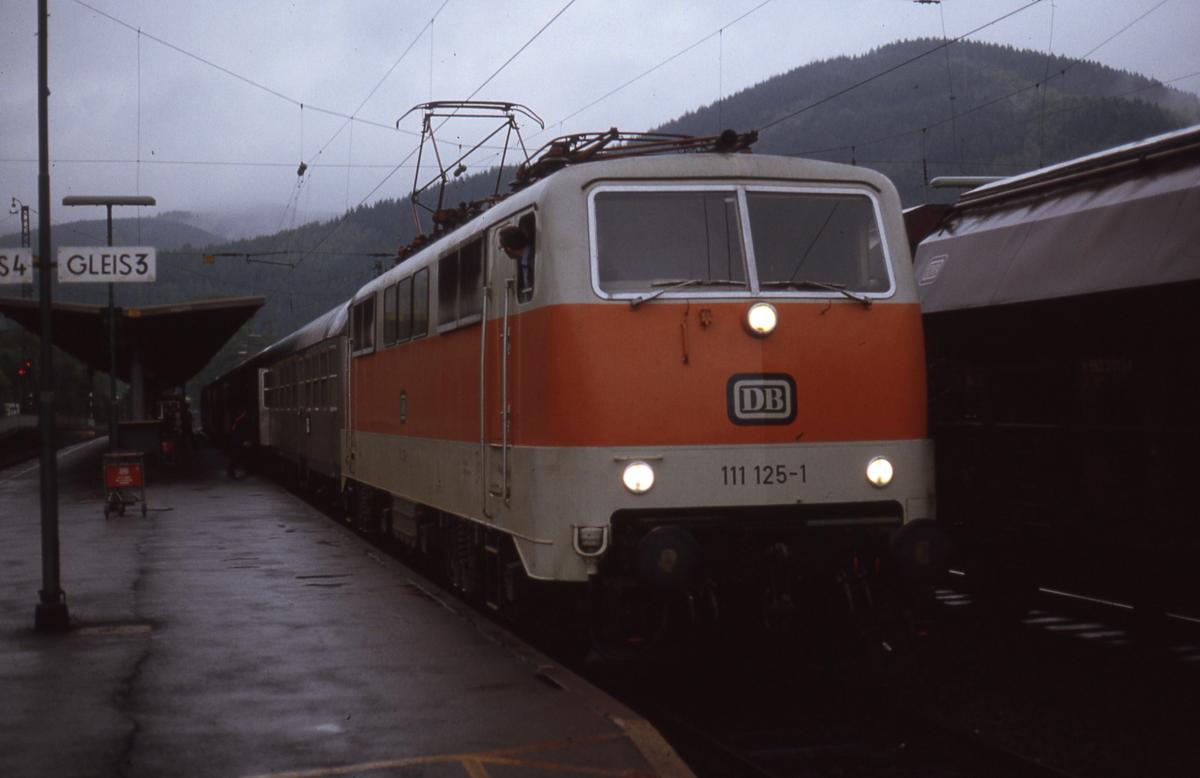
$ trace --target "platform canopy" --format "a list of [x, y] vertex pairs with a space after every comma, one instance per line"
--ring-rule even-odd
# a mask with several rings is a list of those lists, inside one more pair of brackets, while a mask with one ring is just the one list
[[[216, 299], [165, 305], [118, 308], [116, 375], [120, 379], [129, 383], [135, 361], [140, 359], [142, 369], [161, 387], [179, 386], [198, 373], [224, 345], [265, 303], [265, 297], [249, 297]], [[52, 304], [54, 345], [99, 371], [108, 372], [109, 355], [106, 343], [107, 306], [58, 302]], [[12, 319], [34, 334], [40, 332], [38, 300], [0, 298], [0, 314]]]

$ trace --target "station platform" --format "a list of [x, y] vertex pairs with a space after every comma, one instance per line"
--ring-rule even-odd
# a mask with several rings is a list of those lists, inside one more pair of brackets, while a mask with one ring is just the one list
[[470, 776], [690, 776], [690, 772], [652, 727], [630, 710], [464, 606], [276, 484], [256, 476], [232, 482], [217, 451], [198, 451], [190, 465], [148, 474], [146, 518], [137, 509], [105, 521], [100, 468], [104, 437], [59, 453], [61, 571], [72, 627], [61, 635], [34, 632], [34, 613], [42, 578], [38, 475], [36, 463], [0, 470], [0, 776]]

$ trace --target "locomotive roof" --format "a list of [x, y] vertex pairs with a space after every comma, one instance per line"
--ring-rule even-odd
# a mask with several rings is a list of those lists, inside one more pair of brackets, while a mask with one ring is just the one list
[[355, 302], [410, 274], [414, 269], [428, 264], [462, 239], [536, 202], [548, 192], [578, 192], [595, 182], [685, 181], [689, 183], [716, 183], [734, 180], [776, 181], [782, 183], [800, 180], [807, 184], [825, 184], [833, 186], [864, 185], [878, 192], [894, 192], [894, 186], [887, 177], [873, 170], [851, 165], [803, 158], [741, 153], [678, 153], [587, 162], [566, 167], [520, 190], [423, 249], [364, 286], [354, 295]]
[[1200, 280], [1200, 221], [1191, 216], [1200, 212], [1200, 125], [989, 184], [967, 193], [949, 210], [938, 230], [921, 242], [916, 254], [915, 269], [922, 306], [925, 313], [1075, 296], [1132, 288]]

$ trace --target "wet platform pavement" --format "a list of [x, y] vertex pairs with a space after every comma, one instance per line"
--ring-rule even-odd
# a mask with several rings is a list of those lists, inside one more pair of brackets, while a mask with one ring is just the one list
[[65, 634], [38, 634], [32, 627], [42, 572], [37, 465], [29, 464], [0, 471], [0, 775], [7, 776], [584, 776], [691, 775], [665, 743], [639, 716], [441, 593], [404, 567], [267, 479], [228, 480], [218, 453], [200, 451], [192, 465], [169, 474], [149, 472], [146, 518], [137, 509], [107, 521], [103, 518], [99, 463], [103, 438], [59, 454], [62, 585], [73, 625]]

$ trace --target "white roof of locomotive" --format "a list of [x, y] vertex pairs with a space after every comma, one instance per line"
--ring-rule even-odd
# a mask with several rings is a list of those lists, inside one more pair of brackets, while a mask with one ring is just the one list
[[[466, 237], [476, 235], [483, 224], [494, 224], [552, 193], [580, 192], [595, 182], [684, 181], [689, 183], [743, 181], [794, 183], [839, 186], [866, 186], [900, 203], [894, 185], [885, 175], [867, 168], [812, 159], [743, 153], [675, 153], [670, 154], [602, 160], [570, 165], [520, 190], [431, 244], [362, 287], [353, 298], [357, 301], [371, 295], [433, 261]], [[902, 224], [897, 234], [904, 234]]]

